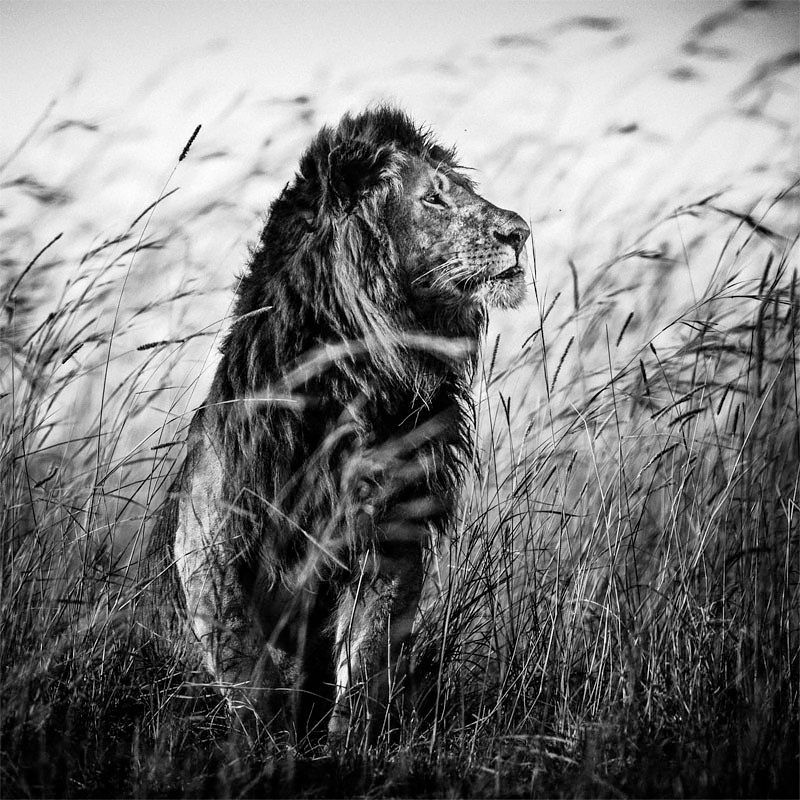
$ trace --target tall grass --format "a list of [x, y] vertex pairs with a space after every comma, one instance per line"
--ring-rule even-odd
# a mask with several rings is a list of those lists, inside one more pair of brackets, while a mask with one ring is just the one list
[[[400, 739], [367, 753], [347, 751], [340, 758], [300, 756], [281, 740], [249, 746], [231, 731], [220, 698], [153, 641], [138, 614], [137, 560], [181, 450], [184, 424], [201, 400], [225, 317], [224, 270], [215, 258], [258, 225], [257, 215], [218, 198], [251, 195], [260, 204], [283, 184], [302, 140], [317, 125], [309, 98], [269, 106], [286, 141], [232, 172], [227, 150], [200, 151], [197, 171], [226, 165], [212, 199], [181, 201], [172, 183], [109, 237], [86, 237], [72, 191], [90, 196], [110, 181], [99, 165], [114, 155], [100, 146], [52, 144], [64, 135], [95, 136], [97, 125], [56, 125], [43, 143], [85, 153], [67, 170], [64, 188], [13, 170], [16, 153], [0, 167], [5, 190], [17, 192], [6, 210], [0, 314], [0, 788], [4, 796], [420, 796], [797, 796], [800, 741], [800, 425], [798, 237], [796, 165], [759, 166], [740, 178], [744, 193], [711, 187], [691, 202], [685, 185], [650, 192], [642, 170], [634, 193], [607, 182], [610, 171], [623, 183], [639, 169], [627, 147], [654, 148], [647, 130], [567, 143], [492, 139], [485, 173], [557, 195], [554, 206], [572, 204], [571, 216], [533, 226], [537, 255], [528, 307], [490, 332], [477, 385], [478, 437], [457, 530], [431, 564], [414, 644], [415, 713], [404, 720]], [[770, 127], [781, 155], [793, 152], [791, 123]], [[756, 71], [748, 86], [769, 98], [770, 75]], [[592, 161], [592, 153], [632, 142], [619, 149], [621, 161]], [[511, 44], [501, 42], [491, 55], [506, 67]], [[767, 113], [749, 108], [754, 124], [768, 125]], [[466, 53], [461, 70], [485, 70]], [[581, 233], [564, 244], [565, 221]], [[202, 290], [180, 274], [202, 276]]]
[[[166, 391], [170, 364], [181, 356], [181, 340], [134, 353], [114, 349], [148, 304], [122, 319], [102, 312], [119, 292], [132, 257], [158, 245], [134, 227], [90, 253], [36, 327], [24, 323], [29, 281], [46, 280], [58, 242], [49, 243], [3, 287], [2, 505], [2, 779], [6, 795], [389, 793], [421, 792], [508, 796], [563, 794], [787, 795], [797, 788], [800, 601], [798, 579], [800, 440], [796, 243], [745, 214], [721, 221], [729, 230], [730, 264], [715, 269], [706, 289], [656, 335], [638, 338], [630, 319], [612, 330], [601, 271], [560, 318], [555, 312], [562, 299], [537, 298], [539, 318], [517, 357], [500, 364], [490, 342], [479, 384], [479, 442], [459, 528], [433, 566], [417, 634], [416, 657], [419, 715], [406, 721], [402, 741], [372, 753], [300, 763], [286, 744], [252, 752], [230, 735], [218, 697], [190, 687], [176, 665], [143, 652], [132, 608], [138, 594], [132, 577], [136, 550], [159, 503], [161, 484], [179, 450], [172, 446], [173, 428], [158, 427], [134, 449], [120, 450], [121, 428]], [[107, 361], [117, 358], [132, 365], [119, 382], [107, 382]], [[763, 259], [760, 276], [747, 278], [754, 256]], [[502, 388], [522, 373], [514, 394]]]
[[[765, 261], [761, 278], [740, 281], [735, 273], [715, 283], [672, 324], [684, 328], [671, 348], [658, 348], [651, 339], [618, 366], [613, 353], [625, 333], [604, 327], [602, 303], [583, 314], [584, 324], [597, 322], [608, 366], [584, 370], [558, 388], [565, 342], [541, 325], [540, 367], [550, 369], [543, 402], [530, 414], [524, 437], [509, 419], [514, 397], [503, 397], [483, 419], [487, 429], [486, 461], [471, 491], [462, 528], [440, 564], [440, 590], [428, 619], [436, 646], [426, 660], [441, 732], [452, 734], [468, 764], [488, 752], [512, 765], [512, 776], [524, 762], [535, 774], [567, 760], [580, 772], [578, 791], [606, 793], [609, 786], [631, 794], [756, 795], [789, 790], [797, 780], [798, 633], [798, 493], [800, 489], [800, 418], [798, 414], [798, 283], [790, 252], [795, 242], [783, 243]], [[482, 387], [491, 398], [492, 377]]]

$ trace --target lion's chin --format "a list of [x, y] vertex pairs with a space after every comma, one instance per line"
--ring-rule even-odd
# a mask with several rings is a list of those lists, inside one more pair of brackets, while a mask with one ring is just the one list
[[526, 294], [525, 274], [527, 264], [524, 251], [519, 261], [513, 264], [505, 269], [490, 276], [485, 277], [471, 287], [473, 297], [488, 308], [508, 309], [518, 307], [523, 301]]
[[489, 307], [504, 309], [517, 308], [523, 301], [526, 294], [526, 286], [524, 272], [520, 270], [515, 270], [507, 277], [496, 276], [482, 285], [477, 293], [482, 301]]
[[504, 269], [487, 277], [477, 291], [487, 308], [509, 309], [518, 307], [524, 300], [526, 293], [526, 275], [528, 264], [527, 252], [523, 249], [512, 263]]

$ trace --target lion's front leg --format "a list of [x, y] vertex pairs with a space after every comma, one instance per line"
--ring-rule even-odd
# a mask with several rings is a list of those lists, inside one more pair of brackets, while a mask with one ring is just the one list
[[402, 704], [402, 693], [406, 690], [411, 631], [421, 592], [422, 582], [422, 551], [420, 545], [403, 543], [383, 546], [380, 551], [367, 554], [362, 561], [359, 573], [340, 599], [336, 621], [336, 700], [329, 727], [329, 739], [333, 747], [357, 741], [363, 733], [366, 744], [374, 744], [382, 734], [389, 734], [397, 722], [397, 714], [390, 711], [393, 704]]
[[274, 689], [280, 685], [279, 671], [241, 580], [237, 562], [238, 556], [233, 547], [219, 537], [220, 526], [210, 503], [199, 504], [190, 495], [183, 500], [175, 537], [175, 561], [186, 602], [187, 622], [197, 642], [205, 666], [225, 696], [232, 716], [249, 737], [256, 735], [260, 724], [269, 725], [281, 712], [282, 704]]

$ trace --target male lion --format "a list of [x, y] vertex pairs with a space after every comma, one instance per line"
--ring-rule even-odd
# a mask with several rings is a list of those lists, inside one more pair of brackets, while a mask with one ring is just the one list
[[452, 521], [464, 464], [470, 460], [473, 414], [470, 387], [488, 306], [515, 307], [524, 297], [528, 227], [520, 216], [484, 201], [458, 166], [454, 150], [444, 148], [399, 110], [381, 106], [322, 129], [301, 159], [297, 175], [276, 200], [237, 290], [234, 319], [208, 397], [192, 419], [184, 462], [150, 546], [150, 561], [159, 565], [161, 585], [181, 586], [179, 610], [206, 666], [236, 713], [270, 719], [281, 707], [279, 693], [291, 688], [293, 715], [288, 725], [298, 740], [327, 725], [332, 742], [356, 732], [372, 743], [390, 726], [389, 701], [401, 700], [412, 625], [423, 582], [423, 555], [431, 536], [446, 532]]

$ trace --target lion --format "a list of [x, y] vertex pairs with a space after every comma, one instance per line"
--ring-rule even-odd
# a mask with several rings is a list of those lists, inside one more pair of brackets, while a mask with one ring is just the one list
[[289, 730], [298, 743], [319, 735], [336, 744], [360, 735], [368, 744], [391, 732], [408, 683], [410, 638], [421, 594], [426, 557], [453, 525], [459, 491], [471, 456], [474, 420], [471, 386], [489, 308], [516, 308], [525, 296], [529, 227], [517, 213], [496, 207], [481, 197], [455, 155], [396, 107], [379, 106], [321, 129], [300, 160], [298, 172], [271, 206], [263, 231], [236, 289], [235, 310], [208, 396], [191, 419], [185, 457], [150, 543], [148, 557], [197, 654], [236, 717], [253, 717]]

